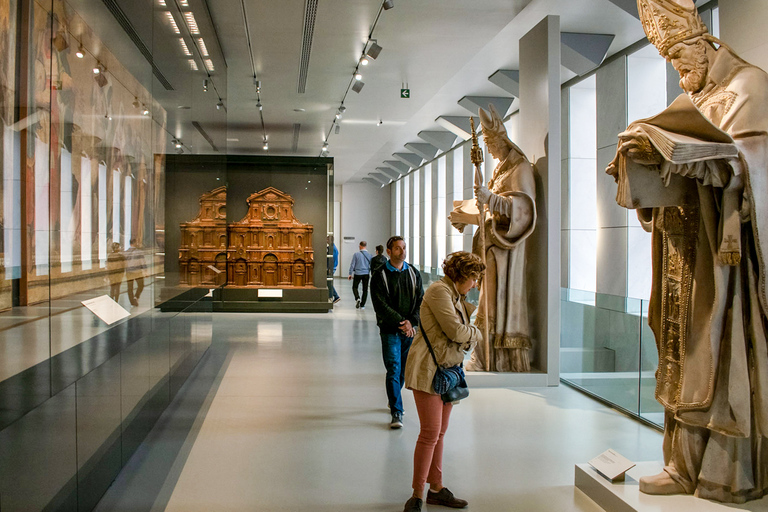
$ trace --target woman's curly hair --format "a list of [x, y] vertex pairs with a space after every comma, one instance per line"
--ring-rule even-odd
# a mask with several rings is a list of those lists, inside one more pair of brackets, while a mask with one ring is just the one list
[[442, 265], [444, 273], [455, 283], [460, 283], [469, 278], [479, 279], [482, 275], [486, 267], [480, 258], [476, 255], [472, 253], [463, 251], [458, 251], [448, 255]]

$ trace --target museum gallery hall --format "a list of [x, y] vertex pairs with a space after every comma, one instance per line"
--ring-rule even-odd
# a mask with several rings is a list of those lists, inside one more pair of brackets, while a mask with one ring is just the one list
[[492, 512], [712, 512], [768, 510], [768, 301], [765, 284], [768, 231], [768, 3], [739, 0], [112, 0], [0, 0], [0, 511], [314, 511], [434, 511], [449, 507]]

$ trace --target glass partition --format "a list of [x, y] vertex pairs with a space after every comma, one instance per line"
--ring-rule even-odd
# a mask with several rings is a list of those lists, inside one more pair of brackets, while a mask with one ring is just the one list
[[654, 336], [648, 325], [647, 311], [648, 302], [637, 299], [564, 288], [561, 292], [561, 378], [564, 382], [590, 394], [652, 424], [663, 426], [663, 409], [654, 397], [655, 373], [658, 362]]

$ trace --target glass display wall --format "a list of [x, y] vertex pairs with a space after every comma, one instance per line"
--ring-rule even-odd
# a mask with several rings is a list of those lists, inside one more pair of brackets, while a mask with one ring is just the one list
[[[181, 386], [212, 340], [210, 306], [203, 298], [207, 291], [166, 286], [164, 267], [165, 154], [203, 151], [207, 144], [189, 121], [204, 119], [226, 126], [226, 111], [215, 108], [226, 88], [226, 68], [203, 2], [147, 0], [0, 0], [0, 140], [2, 234], [0, 238], [0, 510], [91, 510]], [[220, 151], [226, 151], [226, 134], [210, 135]], [[184, 297], [183, 307], [171, 299]]]

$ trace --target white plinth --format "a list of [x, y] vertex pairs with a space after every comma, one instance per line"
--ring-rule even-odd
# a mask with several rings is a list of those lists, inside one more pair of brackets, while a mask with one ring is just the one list
[[532, 387], [548, 387], [548, 375], [542, 372], [530, 373], [502, 372], [476, 372], [466, 372], [466, 379], [469, 387], [484, 388], [509, 388]]
[[612, 483], [598, 474], [594, 469], [587, 464], [577, 464], [575, 468], [575, 485], [591, 499], [608, 512], [733, 512], [733, 510], [764, 511], [768, 510], [768, 497], [741, 505], [726, 504], [700, 499], [690, 495], [656, 496], [644, 494], [639, 491], [639, 481], [640, 477], [659, 473], [663, 467], [662, 462], [641, 462], [627, 472], [625, 482]]

